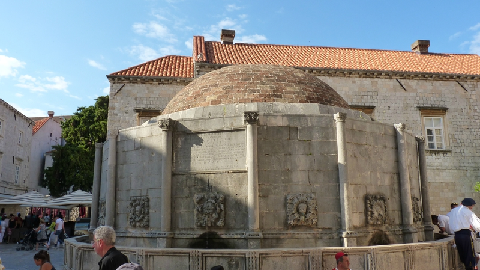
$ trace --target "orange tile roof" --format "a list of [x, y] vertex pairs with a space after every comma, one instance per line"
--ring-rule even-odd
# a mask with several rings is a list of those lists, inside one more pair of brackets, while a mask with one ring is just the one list
[[[214, 64], [267, 64], [298, 67], [325, 68], [330, 69], [382, 71], [409, 72], [457, 74], [480, 75], [480, 56], [475, 54], [449, 54], [429, 53], [421, 54], [411, 51], [394, 51], [370, 49], [339, 48], [329, 47], [299, 46], [239, 43], [235, 44], [223, 44], [219, 42], [205, 41], [206, 62]], [[201, 42], [202, 38], [194, 38], [194, 50], [201, 51], [202, 45], [195, 42]]]
[[47, 121], [51, 118], [47, 117], [37, 121], [35, 121], [35, 124], [32, 129], [32, 135], [34, 135]]
[[116, 72], [110, 74], [109, 76], [136, 76], [169, 77], [174, 77], [193, 78], [193, 64], [192, 57], [183, 56], [179, 56], [169, 55], [135, 66]]

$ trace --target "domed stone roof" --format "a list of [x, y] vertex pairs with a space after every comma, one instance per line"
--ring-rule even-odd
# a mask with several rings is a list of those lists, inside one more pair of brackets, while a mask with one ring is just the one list
[[233, 65], [216, 70], [206, 74], [194, 80], [180, 91], [168, 104], [162, 114], [167, 114], [192, 108], [223, 104], [267, 102], [294, 103], [316, 103], [345, 108], [349, 108], [347, 102], [331, 87], [316, 77], [305, 72], [294, 68], [281, 66], [267, 65]]

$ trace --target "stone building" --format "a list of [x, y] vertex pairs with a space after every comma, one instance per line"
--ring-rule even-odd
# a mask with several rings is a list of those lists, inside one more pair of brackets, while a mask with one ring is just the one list
[[[192, 56], [167, 56], [107, 75], [111, 85], [108, 126], [109, 133], [114, 135], [119, 130], [138, 125], [153, 116], [160, 114], [172, 97], [195, 78], [224, 67], [239, 64], [268, 64], [293, 67], [314, 75], [329, 85], [342, 96], [352, 109], [360, 110], [380, 123], [405, 123], [407, 132], [425, 138], [426, 155], [432, 213], [446, 213], [451, 202], [458, 202], [464, 197], [480, 198], [472, 189], [479, 177], [480, 127], [480, 117], [478, 103], [478, 92], [480, 88], [480, 56], [473, 54], [454, 54], [429, 52], [430, 41], [418, 40], [411, 45], [411, 51], [390, 51], [386, 50], [283, 45], [234, 43], [235, 31], [222, 30], [221, 42], [207, 41], [201, 36], [194, 36]], [[207, 105], [218, 105], [219, 99], [212, 97]], [[374, 175], [365, 175], [366, 180]]]
[[434, 239], [429, 219], [422, 219], [422, 215], [429, 217], [428, 189], [425, 175], [420, 173], [425, 166], [422, 140], [405, 131], [404, 124], [391, 125], [373, 121], [367, 114], [349, 108], [348, 104], [335, 90], [315, 76], [291, 67], [256, 65], [234, 65], [210, 72], [194, 80], [179, 92], [170, 100], [160, 116], [154, 117], [140, 126], [120, 129], [117, 135], [111, 132], [107, 144], [97, 144], [91, 228], [104, 224], [114, 226], [117, 232], [117, 244], [125, 246], [159, 248], [171, 247], [180, 248], [227, 247], [232, 248], [281, 248], [347, 246], [364, 246], [377, 243], [377, 234], [390, 243], [409, 243]]
[[10, 196], [18, 195], [31, 190], [28, 185], [30, 161], [30, 154], [32, 135], [32, 129], [34, 122], [6, 102], [0, 99], [0, 194]]
[[62, 134], [61, 122], [65, 118], [61, 117], [54, 117], [54, 111], [48, 111], [48, 117], [38, 119], [32, 118], [36, 120], [32, 130], [31, 156], [30, 163], [30, 174], [28, 186], [37, 189], [40, 193], [49, 194], [48, 189], [40, 187], [41, 181], [44, 177], [44, 168], [46, 168], [46, 153], [53, 150], [53, 146], [64, 145]]

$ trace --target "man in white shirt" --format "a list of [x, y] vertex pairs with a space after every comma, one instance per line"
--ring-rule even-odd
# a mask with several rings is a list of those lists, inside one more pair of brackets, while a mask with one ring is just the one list
[[57, 245], [55, 246], [63, 246], [64, 240], [63, 242], [65, 230], [64, 226], [64, 222], [62, 218], [62, 216], [59, 212], [56, 217], [57, 217], [56, 221], [55, 230], [55, 235], [59, 236], [58, 237]]
[[445, 215], [431, 215], [432, 221], [433, 224], [438, 226], [439, 228], [439, 233], [442, 234], [446, 233], [448, 234], [452, 234], [454, 233], [450, 233], [449, 222], [449, 217]]
[[472, 231], [480, 231], [480, 221], [478, 218], [471, 210], [476, 203], [472, 198], [466, 198], [460, 203], [463, 204], [451, 211], [449, 223], [450, 229], [455, 232], [455, 241], [457, 248], [458, 253], [461, 261], [465, 266], [465, 270], [473, 270], [476, 264], [476, 255], [473, 246]]

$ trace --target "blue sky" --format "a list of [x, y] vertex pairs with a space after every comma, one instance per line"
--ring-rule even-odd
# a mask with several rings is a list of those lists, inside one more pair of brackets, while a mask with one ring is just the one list
[[408, 1], [326, 1], [322, 0], [310, 1], [223, 1], [151, 0], [53, 1], [23, 0], [19, 1], [2, 1], [0, 8], [0, 97], [29, 117], [47, 116], [47, 111], [52, 110], [58, 115], [73, 114], [79, 106], [93, 105], [95, 97], [107, 94], [109, 85], [106, 75], [165, 55], [191, 55], [192, 39], [193, 35], [203, 35], [208, 40], [219, 40], [221, 28], [236, 30], [236, 42], [342, 47], [409, 51], [412, 43], [420, 38], [432, 41], [429, 51], [439, 53], [471, 53], [480, 54], [480, 0], [448, 1]]

